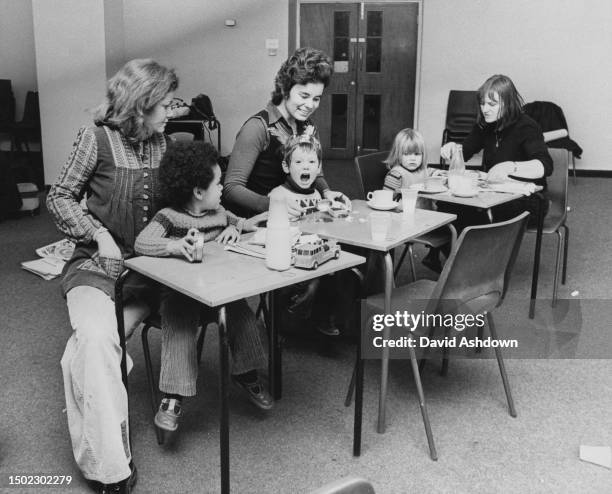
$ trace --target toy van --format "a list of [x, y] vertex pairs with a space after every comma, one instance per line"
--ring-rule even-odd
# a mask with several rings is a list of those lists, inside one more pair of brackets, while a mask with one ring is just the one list
[[305, 269], [316, 269], [322, 264], [333, 258], [338, 258], [340, 254], [340, 248], [335, 241], [329, 240], [323, 240], [321, 239], [313, 242], [297, 244], [293, 249], [294, 267]]

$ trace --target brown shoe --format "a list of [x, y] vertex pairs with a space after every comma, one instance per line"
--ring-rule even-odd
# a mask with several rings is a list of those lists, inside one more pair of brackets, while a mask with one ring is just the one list
[[272, 397], [258, 378], [255, 382], [251, 383], [243, 382], [232, 375], [232, 380], [254, 405], [263, 410], [269, 410], [273, 408], [274, 402]]

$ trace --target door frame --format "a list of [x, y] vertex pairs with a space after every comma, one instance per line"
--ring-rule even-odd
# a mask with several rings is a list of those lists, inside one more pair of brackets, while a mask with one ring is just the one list
[[417, 29], [417, 51], [415, 83], [415, 96], [412, 128], [418, 128], [421, 88], [422, 61], [423, 13], [423, 6], [424, 0], [370, 0], [366, 2], [355, 0], [289, 0], [289, 6], [288, 13], [289, 17], [288, 28], [288, 53], [291, 54], [299, 46], [300, 32], [300, 8], [301, 4], [316, 3], [334, 4], [341, 3], [359, 4], [364, 3], [372, 4], [381, 3], [418, 4]]

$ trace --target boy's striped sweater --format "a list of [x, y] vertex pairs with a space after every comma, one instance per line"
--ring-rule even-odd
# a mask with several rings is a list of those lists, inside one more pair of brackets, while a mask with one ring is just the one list
[[196, 216], [184, 210], [177, 210], [173, 208], [165, 208], [159, 211], [145, 228], [141, 232], [136, 239], [135, 250], [138, 254], [160, 257], [169, 255], [167, 251], [167, 245], [169, 241], [183, 238], [191, 228], [195, 228], [204, 235], [204, 242], [213, 240], [229, 225], [234, 225], [240, 231], [243, 220], [220, 206], [218, 209], [205, 212], [202, 216]]

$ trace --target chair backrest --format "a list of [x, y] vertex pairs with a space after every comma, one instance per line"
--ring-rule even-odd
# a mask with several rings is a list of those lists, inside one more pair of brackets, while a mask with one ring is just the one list
[[551, 176], [547, 177], [547, 196], [551, 200], [548, 214], [562, 215], [566, 215], [567, 201], [568, 174], [571, 157], [569, 150], [561, 148], [549, 148], [548, 150], [553, 162], [553, 171]]
[[187, 132], [178, 131], [170, 134], [168, 135], [178, 142], [190, 142], [195, 140], [195, 136], [193, 133]]
[[11, 80], [0, 79], [0, 122], [5, 123], [10, 123], [14, 122], [15, 116], [15, 99], [12, 90]]
[[428, 307], [429, 313], [479, 313], [493, 309], [501, 304], [506, 293], [511, 273], [527, 224], [528, 211], [510, 220], [492, 224], [468, 227], [463, 230], [440, 276]]
[[451, 135], [459, 133], [467, 135], [471, 130], [476, 121], [479, 112], [478, 95], [478, 91], [451, 90], [449, 93], [446, 118], [445, 131]]
[[385, 177], [388, 170], [384, 161], [387, 157], [390, 151], [382, 151], [360, 156], [356, 156], [354, 160], [357, 177], [361, 196], [357, 199], [365, 199], [368, 192], [376, 190], [382, 189]]
[[38, 92], [28, 91], [26, 96], [23, 115], [22, 122], [35, 123], [40, 123], [40, 116], [39, 99]]

